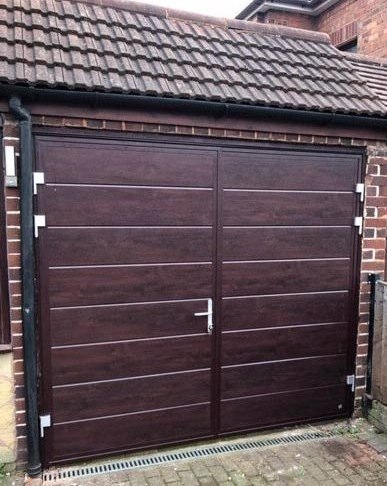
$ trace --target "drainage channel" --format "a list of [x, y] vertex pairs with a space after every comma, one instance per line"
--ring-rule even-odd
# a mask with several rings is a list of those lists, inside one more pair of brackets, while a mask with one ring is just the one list
[[102, 464], [81, 466], [77, 467], [61, 468], [53, 471], [48, 470], [43, 473], [43, 482], [55, 482], [59, 480], [80, 478], [90, 476], [130, 470], [140, 468], [171, 463], [177, 461], [210, 457], [218, 454], [260, 449], [277, 446], [324, 439], [331, 438], [340, 434], [337, 432], [321, 432], [316, 431], [310, 432], [280, 436], [272, 438], [253, 440], [248, 440], [244, 442], [234, 442], [209, 446], [201, 446], [194, 449], [190, 449], [174, 452], [157, 453], [125, 460], [111, 461]]

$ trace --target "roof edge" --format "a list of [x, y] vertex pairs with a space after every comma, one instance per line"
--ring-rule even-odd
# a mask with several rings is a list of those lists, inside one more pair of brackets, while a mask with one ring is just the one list
[[387, 58], [381, 58], [369, 56], [367, 55], [348, 52], [343, 52], [342, 50], [342, 53], [345, 57], [351, 61], [358, 62], [366, 63], [380, 66], [387, 67]]
[[210, 16], [174, 9], [147, 4], [130, 0], [68, 0], [72, 3], [84, 3], [96, 5], [103, 8], [109, 7], [147, 15], [153, 15], [161, 18], [188, 21], [215, 26], [225, 29], [255, 32], [267, 35], [282, 36], [322, 43], [330, 44], [331, 42], [328, 34], [289, 27], [269, 24], [262, 24], [255, 22]]

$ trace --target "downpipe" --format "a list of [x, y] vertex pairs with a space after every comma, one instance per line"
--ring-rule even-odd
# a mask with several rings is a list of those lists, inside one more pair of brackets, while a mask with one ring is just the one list
[[28, 458], [27, 472], [30, 477], [35, 477], [41, 474], [42, 470], [39, 445], [39, 421], [38, 414], [37, 377], [35, 303], [35, 270], [33, 224], [33, 195], [32, 172], [33, 156], [31, 116], [27, 109], [23, 106], [19, 97], [13, 95], [9, 101], [10, 111], [19, 122], [20, 144], [20, 189], [21, 211], [21, 261], [22, 295], [22, 312], [24, 355], [26, 413]]

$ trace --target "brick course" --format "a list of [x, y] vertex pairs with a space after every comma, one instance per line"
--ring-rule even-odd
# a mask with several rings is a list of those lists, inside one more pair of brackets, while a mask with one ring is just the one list
[[[302, 133], [281, 133], [258, 130], [216, 128], [165, 123], [144, 123], [106, 119], [91, 119], [72, 117], [33, 116], [33, 124], [37, 127], [54, 127], [88, 129], [96, 131], [107, 130], [123, 133], [143, 133], [176, 134], [188, 137], [196, 136], [212, 138], [227, 138], [252, 141], [277, 141], [333, 147], [362, 147], [367, 150], [366, 199], [364, 207], [365, 220], [362, 244], [362, 252], [359, 318], [357, 345], [355, 405], [359, 411], [365, 387], [367, 345], [368, 341], [368, 324], [369, 286], [366, 280], [370, 271], [379, 273], [383, 278], [385, 267], [387, 205], [387, 145], [380, 141], [339, 136], [335, 137]], [[18, 444], [18, 465], [23, 466], [26, 459], [25, 414], [21, 309], [20, 252], [19, 190], [7, 188], [6, 195], [8, 252], [9, 250], [9, 270], [11, 306], [11, 320], [14, 366]], [[5, 114], [4, 136], [18, 137], [17, 126], [9, 116]]]

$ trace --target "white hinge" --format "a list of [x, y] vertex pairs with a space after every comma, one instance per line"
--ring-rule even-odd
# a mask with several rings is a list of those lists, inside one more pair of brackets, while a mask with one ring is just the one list
[[354, 392], [355, 390], [355, 375], [348, 375], [347, 377], [346, 384], [350, 386], [351, 386], [351, 391]]
[[39, 234], [38, 235], [39, 229], [39, 228], [47, 226], [46, 225], [46, 219], [45, 215], [35, 215], [34, 218], [34, 234], [35, 238], [38, 238]]
[[361, 234], [362, 236], [363, 228], [363, 217], [359, 216], [354, 218], [354, 226], [359, 228], [358, 232], [360, 236]]
[[49, 414], [45, 414], [47, 415], [41, 415], [39, 416], [40, 426], [40, 437], [43, 438], [44, 436], [44, 429], [50, 427], [51, 427], [51, 415]]
[[360, 201], [363, 202], [364, 202], [365, 194], [365, 184], [363, 183], [357, 183], [355, 192], [360, 194]]
[[36, 195], [37, 195], [37, 188], [38, 184], [44, 184], [45, 182], [44, 172], [33, 172], [33, 194]]

